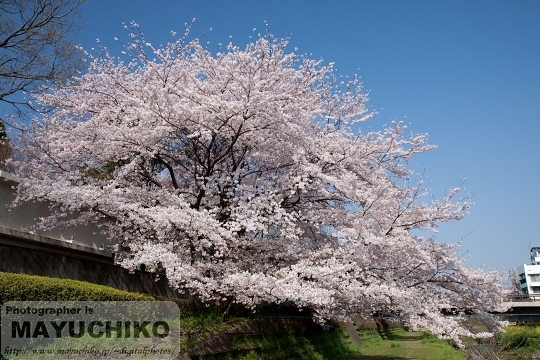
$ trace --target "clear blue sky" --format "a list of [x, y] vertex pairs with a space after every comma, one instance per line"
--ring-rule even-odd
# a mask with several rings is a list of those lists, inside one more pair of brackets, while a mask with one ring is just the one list
[[430, 142], [439, 146], [435, 151], [418, 157], [414, 164], [418, 172], [425, 172], [435, 197], [440, 199], [446, 190], [458, 186], [465, 177], [466, 192], [472, 193], [475, 204], [466, 220], [441, 227], [437, 237], [442, 242], [455, 242], [465, 237], [461, 251], [470, 257], [465, 264], [506, 270], [529, 261], [528, 245], [540, 246], [540, 142], [538, 138], [540, 130], [540, 1], [352, 1], [282, 0], [262, 1], [195, 1], [89, 0], [80, 7], [81, 21], [87, 25], [73, 38], [87, 49], [96, 46], [96, 37], [117, 56], [122, 49], [113, 37], [128, 41], [121, 23], [137, 22], [153, 45], [167, 43], [171, 31], [183, 32], [185, 23], [197, 18], [191, 34], [198, 35], [213, 28], [202, 40], [215, 48], [219, 42], [226, 44], [231, 40], [242, 47], [248, 42], [254, 28], [264, 33], [266, 19], [274, 36], [291, 38], [290, 48], [333, 63], [342, 76], [359, 74], [366, 90], [370, 91], [370, 107], [380, 113], [362, 128], [377, 130], [393, 120], [404, 120], [414, 133], [428, 133]]

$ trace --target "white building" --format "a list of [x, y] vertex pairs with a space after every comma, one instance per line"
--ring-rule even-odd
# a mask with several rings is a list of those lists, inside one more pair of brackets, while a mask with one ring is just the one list
[[521, 287], [520, 292], [524, 294], [540, 294], [540, 247], [532, 247], [530, 251], [531, 253], [531, 264], [525, 264], [517, 268], [517, 272], [519, 276]]

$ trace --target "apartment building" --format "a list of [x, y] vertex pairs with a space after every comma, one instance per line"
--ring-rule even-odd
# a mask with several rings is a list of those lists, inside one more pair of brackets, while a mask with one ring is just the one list
[[520, 292], [524, 294], [538, 294], [540, 297], [540, 247], [533, 247], [530, 249], [531, 259], [531, 264], [524, 264], [518, 267], [517, 270], [520, 282]]

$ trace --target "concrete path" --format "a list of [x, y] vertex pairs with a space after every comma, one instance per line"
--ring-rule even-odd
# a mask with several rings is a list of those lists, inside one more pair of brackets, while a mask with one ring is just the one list
[[357, 345], [361, 345], [362, 343], [362, 341], [355, 327], [350, 323], [348, 323], [347, 326], [347, 332], [352, 341]]

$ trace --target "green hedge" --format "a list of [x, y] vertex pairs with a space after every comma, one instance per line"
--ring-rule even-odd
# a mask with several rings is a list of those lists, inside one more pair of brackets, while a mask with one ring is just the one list
[[155, 300], [152, 296], [144, 294], [135, 293], [124, 291], [109, 287], [76, 280], [52, 278], [40, 276], [0, 272], [0, 306], [9, 301], [151, 301]]

